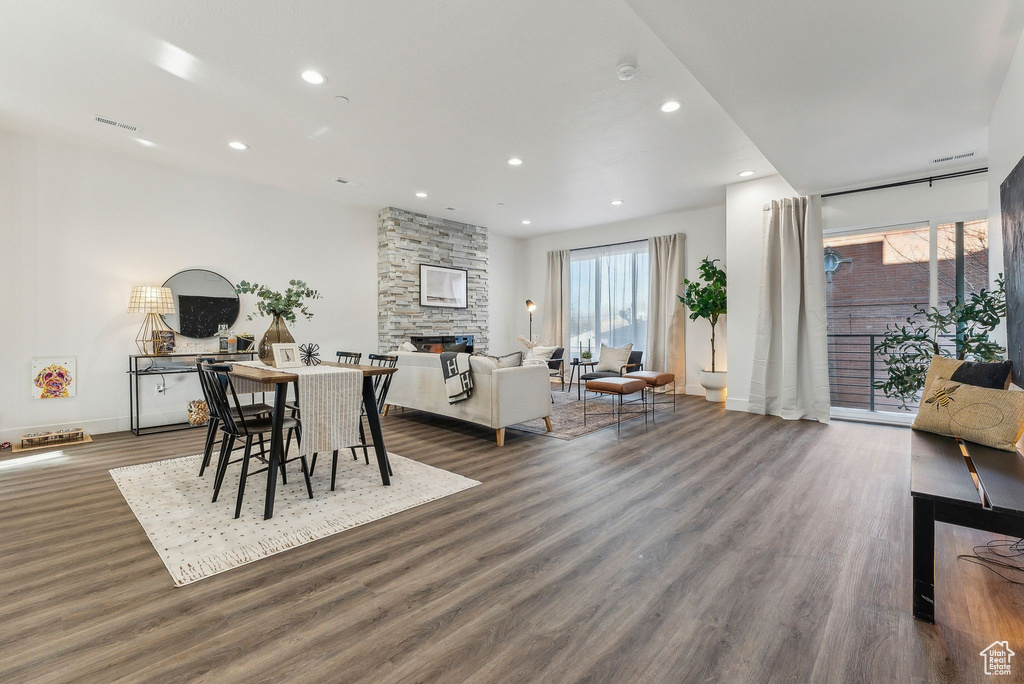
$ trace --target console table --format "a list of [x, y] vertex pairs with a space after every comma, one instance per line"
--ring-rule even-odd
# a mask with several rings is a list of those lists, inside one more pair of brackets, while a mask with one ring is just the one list
[[1024, 537], [1024, 459], [1020, 454], [913, 430], [911, 437], [911, 493], [913, 501], [913, 614], [916, 618], [933, 624], [935, 599], [934, 590], [934, 525], [936, 521], [1015, 537]]
[[[217, 358], [225, 361], [236, 360], [254, 360], [256, 351], [228, 353], [217, 352], [194, 354], [134, 354], [128, 356], [129, 399], [130, 405], [130, 428], [132, 433], [137, 436], [195, 428], [187, 421], [148, 426], [141, 426], [140, 405], [140, 379], [149, 376], [160, 376], [186, 374], [194, 374], [198, 372], [196, 364], [197, 357], [205, 357]], [[148, 361], [148, 366], [140, 367], [140, 361], [144, 363]], [[169, 361], [171, 365], [163, 365], [163, 361]], [[186, 407], [182, 406], [183, 414]], [[197, 398], [201, 398], [201, 392]]]

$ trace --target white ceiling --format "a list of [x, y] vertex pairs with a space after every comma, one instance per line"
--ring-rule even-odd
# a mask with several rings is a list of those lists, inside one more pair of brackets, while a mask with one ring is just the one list
[[[487, 226], [502, 233], [524, 236], [723, 202], [724, 188], [744, 168], [765, 176], [775, 171], [740, 129], [623, 0], [559, 1], [376, 0], [372, 2], [245, 0], [74, 0], [0, 0], [0, 126], [102, 145], [157, 162], [269, 184], [343, 202], [376, 208], [391, 205]], [[143, 126], [140, 134], [126, 133], [91, 121], [94, 114]], [[330, 81], [321, 88], [305, 84], [297, 74], [308, 67], [324, 72]], [[617, 64], [629, 60], [639, 64], [638, 78], [622, 83], [615, 76]], [[657, 107], [669, 98], [682, 100], [682, 110], [666, 115]], [[238, 153], [225, 146], [229, 140], [244, 140], [252, 149]], [[149, 149], [133, 141], [134, 134], [157, 143]], [[526, 160], [518, 169], [505, 163], [513, 155]], [[339, 175], [355, 182], [347, 187], [332, 182]]]
[[987, 131], [989, 118], [1024, 26], [1024, 2], [1012, 0], [626, 0], [730, 115], [794, 188], [805, 193], [925, 172], [942, 173], [952, 167], [929, 164], [930, 159], [949, 153], [977, 150], [973, 166], [982, 166], [987, 156]]

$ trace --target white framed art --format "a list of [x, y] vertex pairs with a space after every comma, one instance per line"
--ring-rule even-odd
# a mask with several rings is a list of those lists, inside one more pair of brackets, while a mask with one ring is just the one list
[[272, 345], [274, 368], [283, 368], [298, 367], [303, 365], [300, 356], [300, 352], [298, 344], [294, 343], [276, 343]]
[[420, 305], [433, 307], [468, 308], [468, 271], [463, 269], [420, 264]]

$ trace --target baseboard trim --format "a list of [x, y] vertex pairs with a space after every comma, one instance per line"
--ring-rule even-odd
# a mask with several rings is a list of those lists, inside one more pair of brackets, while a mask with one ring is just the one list
[[725, 404], [726, 410], [749, 412], [749, 400], [747, 399], [729, 397], [727, 396]]
[[[130, 430], [130, 420], [128, 416], [115, 417], [86, 420], [78, 420], [52, 424], [0, 430], [0, 441], [18, 442], [25, 433], [49, 431], [67, 428], [81, 428], [91, 435], [126, 431]], [[156, 425], [168, 423], [184, 422], [185, 416], [182, 411], [170, 411], [154, 414], [147, 414], [142, 416], [143, 425]]]

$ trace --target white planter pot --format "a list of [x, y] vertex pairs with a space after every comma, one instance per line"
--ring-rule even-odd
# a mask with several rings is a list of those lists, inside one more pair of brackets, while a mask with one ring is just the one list
[[727, 392], [727, 372], [723, 371], [714, 371], [716, 372], [702, 370], [699, 375], [701, 385], [706, 389], [706, 401], [721, 403], [725, 401]]

